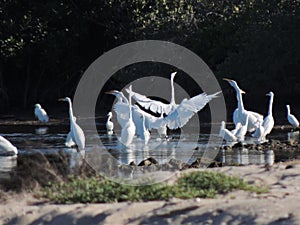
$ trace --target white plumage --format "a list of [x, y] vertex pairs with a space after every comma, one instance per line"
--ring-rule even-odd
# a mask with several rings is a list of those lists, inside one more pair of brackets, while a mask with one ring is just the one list
[[39, 121], [42, 122], [48, 122], [49, 120], [49, 118], [46, 112], [41, 106], [40, 104], [35, 104], [35, 107], [34, 112], [36, 119], [37, 117]]
[[12, 143], [5, 138], [1, 136], [0, 137], [0, 155], [13, 155], [18, 154], [18, 152], [17, 148], [13, 145], [12, 144]]
[[168, 116], [164, 118], [164, 120], [169, 128], [171, 129], [175, 129], [183, 127], [190, 119], [191, 117], [203, 108], [210, 101], [214, 98], [218, 97], [217, 95], [221, 92], [218, 92], [211, 95], [208, 95], [205, 93], [200, 94], [189, 99], [183, 99], [181, 103], [175, 108], [172, 110]]
[[147, 129], [145, 125], [145, 116], [146, 115], [142, 114], [142, 135], [140, 137], [143, 141], [145, 145], [147, 145], [150, 139], [150, 133]]
[[231, 133], [228, 129], [226, 129], [225, 125], [226, 125], [224, 121], [222, 121], [221, 124], [219, 135], [219, 136], [223, 137], [223, 139], [227, 142], [233, 142], [237, 141], [237, 140], [236, 136]]
[[[132, 117], [131, 100], [131, 93], [129, 93], [129, 103], [127, 107], [129, 109], [127, 110], [129, 113], [129, 117], [127, 121], [122, 128], [121, 133], [121, 140], [120, 138], [121, 143], [125, 145], [127, 148], [132, 142], [133, 138], [135, 134], [136, 128], [134, 123], [133, 122]], [[132, 88], [132, 86], [130, 86], [129, 89], [130, 91]]]
[[235, 128], [234, 129], [230, 131], [233, 135], [236, 135], [237, 131], [243, 126], [239, 121], [235, 126]]
[[68, 102], [69, 106], [69, 110], [70, 126], [70, 131], [67, 137], [66, 143], [65, 144], [70, 146], [72, 143], [73, 141], [78, 146], [79, 150], [84, 150], [85, 148], [85, 136], [83, 131], [80, 126], [76, 123], [76, 119], [73, 115], [72, 103], [70, 98], [68, 97], [66, 97], [58, 100], [63, 101], [64, 101]]
[[112, 116], [112, 112], [109, 112], [107, 116], [108, 116], [106, 124], [106, 128], [108, 133], [112, 133], [114, 128], [114, 125], [112, 121], [111, 120]]
[[265, 134], [265, 130], [263, 126], [262, 127], [262, 123], [258, 122], [256, 124], [256, 129], [254, 133], [253, 132], [252, 137], [254, 137], [259, 142], [263, 141], [265, 139], [264, 132]]
[[246, 117], [245, 125], [244, 123], [237, 131], [235, 135], [239, 142], [240, 141], [244, 141], [246, 133], [247, 133], [248, 123], [249, 117], [249, 113]]
[[287, 118], [289, 122], [293, 127], [297, 127], [299, 126], [299, 122], [295, 116], [290, 113], [290, 105], [286, 105], [287, 111]]
[[[132, 96], [135, 101], [137, 102], [143, 107], [148, 110], [149, 110], [154, 113], [164, 114], [168, 115], [173, 109], [177, 107], [176, 102], [175, 104], [175, 99], [174, 80], [175, 76], [177, 72], [173, 72], [171, 75], [171, 99], [169, 104], [164, 103], [156, 100], [153, 100], [145, 96], [135, 92], [132, 92]], [[128, 92], [128, 88], [126, 91]]]
[[[139, 137], [143, 135], [143, 122], [142, 115], [144, 116], [145, 120], [145, 127], [147, 130], [158, 129], [156, 130], [163, 129], [164, 129], [163, 120], [163, 118], [159, 118], [147, 113], [142, 110], [136, 105], [132, 105], [131, 107], [132, 119], [134, 123], [136, 128], [135, 132], [138, 137], [139, 135]], [[117, 116], [118, 123], [119, 123], [122, 128], [125, 127], [126, 124], [129, 119], [129, 102], [126, 98], [122, 93], [123, 92], [116, 91], [112, 91], [114, 92], [108, 92], [106, 93], [112, 94], [116, 96], [121, 96], [123, 95], [125, 99], [121, 101], [118, 100], [113, 107], [114, 110]], [[131, 93], [133, 92], [128, 92]]]
[[236, 81], [229, 79], [226, 78], [222, 79], [228, 81], [231, 86], [235, 89], [238, 103], [238, 108], [234, 111], [233, 116], [233, 120], [235, 124], [235, 125], [239, 122], [243, 124], [245, 124], [246, 119], [247, 115], [249, 115], [248, 122], [248, 126], [247, 131], [252, 132], [256, 129], [256, 126], [255, 125], [257, 121], [259, 122], [263, 122], [263, 116], [260, 114], [255, 112], [249, 111], [244, 109], [244, 106], [242, 97], [242, 93], [246, 93], [244, 91], [239, 88], [236, 82]]
[[115, 108], [120, 106], [120, 112], [117, 113], [117, 120], [121, 127], [124, 127], [129, 117], [128, 104], [129, 104], [128, 100], [124, 95], [122, 92], [115, 90], [111, 90], [113, 91], [106, 92], [106, 94], [110, 94], [114, 95], [117, 99], [117, 101], [114, 106], [114, 109], [116, 112]]
[[270, 134], [274, 126], [274, 120], [272, 112], [273, 104], [274, 94], [272, 91], [265, 95], [270, 96], [268, 112], [268, 115], [265, 117], [263, 122], [262, 125], [264, 128], [264, 135], [262, 136], [266, 137], [266, 135]]

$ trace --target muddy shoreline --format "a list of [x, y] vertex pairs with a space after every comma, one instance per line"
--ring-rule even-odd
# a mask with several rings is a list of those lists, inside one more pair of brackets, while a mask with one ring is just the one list
[[[240, 167], [229, 167], [211, 168], [207, 170], [220, 172], [225, 174], [238, 176], [253, 184], [259, 184], [264, 185], [269, 188], [269, 192], [264, 194], [258, 194], [241, 191], [237, 191], [224, 195], [220, 195], [214, 199], [203, 199], [197, 198], [185, 200], [181, 199], [172, 199], [168, 201], [138, 202], [129, 202], [106, 204], [81, 204], [61, 205], [53, 204], [42, 199], [35, 198], [33, 193], [1, 193], [2, 197], [0, 208], [0, 224], [8, 224], [88, 224], [178, 224], [182, 223], [187, 224], [279, 224], [300, 224], [300, 213], [298, 209], [300, 198], [300, 165], [298, 160], [291, 163], [277, 163], [267, 170], [264, 166], [252, 165]], [[206, 170], [208, 169], [189, 169], [180, 173], [188, 173], [192, 171]]]

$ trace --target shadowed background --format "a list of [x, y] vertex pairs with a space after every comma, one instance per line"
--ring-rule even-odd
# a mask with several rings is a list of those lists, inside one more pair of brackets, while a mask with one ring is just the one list
[[[194, 0], [170, 2], [166, 1], [148, 1], [138, 0], [124, 1], [118, 0], [96, 1], [37, 1], [7, 0], [0, 3], [1, 18], [0, 23], [0, 112], [3, 118], [9, 114], [32, 115], [33, 105], [39, 101], [52, 114], [64, 114], [65, 108], [57, 103], [58, 97], [73, 96], [80, 78], [89, 65], [99, 56], [117, 46], [136, 40], [153, 39], [170, 41], [181, 45], [193, 51], [207, 63], [216, 75], [223, 90], [226, 101], [229, 119], [236, 106], [235, 92], [226, 82], [222, 81], [223, 77], [235, 79], [247, 94], [243, 97], [246, 109], [257, 111], [265, 115], [267, 111], [268, 98], [264, 95], [271, 90], [275, 93], [274, 108], [275, 119], [280, 122], [285, 122], [285, 104], [291, 104], [294, 115], [300, 115], [300, 104], [298, 100], [300, 93], [300, 16], [300, 2], [295, 0], [278, 0], [270, 1], [258, 0], [212, 1]], [[167, 78], [175, 68], [146, 64], [140, 64], [120, 71], [124, 76], [120, 79], [111, 79], [111, 89], [122, 87], [135, 77], [141, 75], [141, 70], [146, 76], [158, 74]], [[180, 80], [179, 75], [176, 81], [184, 87], [189, 85], [189, 80]], [[96, 111], [102, 114], [107, 112], [106, 108]]]

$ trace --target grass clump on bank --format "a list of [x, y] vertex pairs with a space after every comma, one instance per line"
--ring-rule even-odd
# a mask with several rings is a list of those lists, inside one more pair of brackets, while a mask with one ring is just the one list
[[114, 182], [99, 176], [89, 178], [87, 177], [71, 177], [68, 182], [53, 183], [42, 189], [42, 195], [54, 202], [64, 204], [81, 202], [82, 203], [103, 203], [129, 201], [139, 201], [166, 200], [173, 197], [182, 198], [192, 198], [196, 197], [207, 198], [212, 198], [219, 194], [223, 194], [237, 189], [260, 193], [267, 192], [267, 188], [249, 185], [248, 183], [237, 177], [229, 176], [219, 173], [211, 172], [193, 172], [182, 175], [173, 185], [165, 184], [154, 184], [146, 186], [131, 186]]

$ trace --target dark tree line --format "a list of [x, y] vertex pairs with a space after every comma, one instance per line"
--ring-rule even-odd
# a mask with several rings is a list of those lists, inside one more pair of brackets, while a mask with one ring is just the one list
[[[279, 100], [286, 101], [300, 108], [297, 98], [300, 94], [300, 2], [296, 0], [182, 0], [175, 1], [165, 0], [158, 1], [150, 0], [88, 0], [84, 1], [74, 0], [60, 1], [49, 0], [45, 1], [37, 0], [3, 0], [0, 4], [0, 107], [2, 112], [11, 108], [29, 108], [37, 101], [50, 104], [60, 97], [73, 94], [78, 81], [85, 70], [97, 57], [114, 47], [136, 40], [151, 39], [167, 40], [185, 46], [203, 58], [215, 73], [226, 91], [231, 92], [226, 83], [220, 81], [224, 77], [229, 77], [238, 80], [240, 85], [250, 94], [245, 98], [250, 104], [262, 99], [256, 105], [265, 111], [266, 101], [262, 96], [270, 90], [274, 91]], [[234, 97], [233, 93], [229, 96]]]

